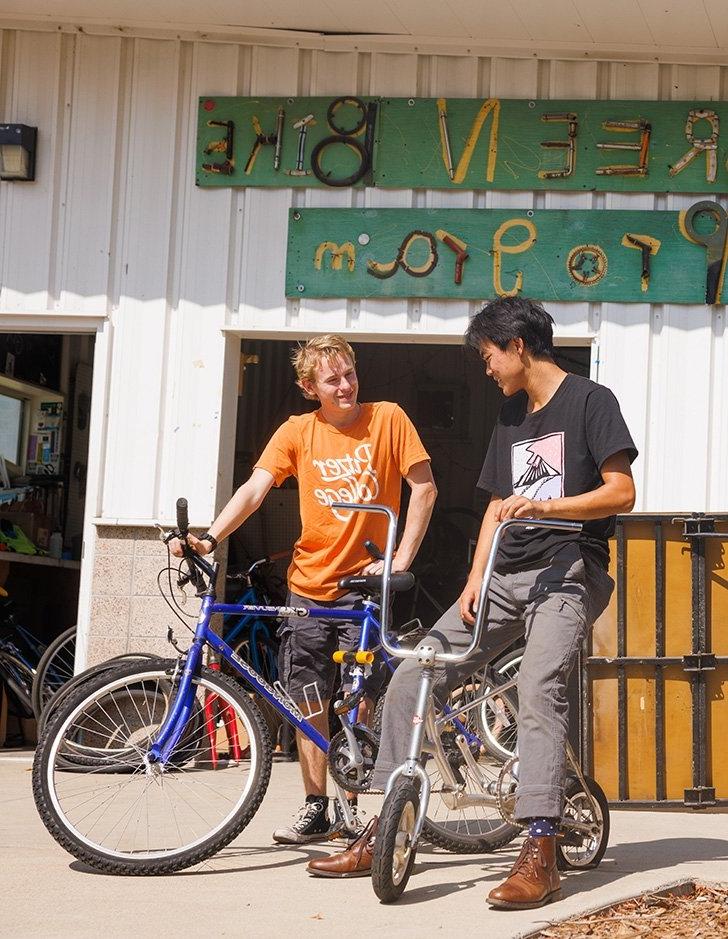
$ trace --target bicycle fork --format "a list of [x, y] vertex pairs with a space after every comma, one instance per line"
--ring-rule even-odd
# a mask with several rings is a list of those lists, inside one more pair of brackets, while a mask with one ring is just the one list
[[396, 768], [390, 776], [386, 788], [385, 798], [388, 796], [396, 779], [402, 777], [413, 780], [418, 779], [420, 784], [418, 813], [410, 840], [411, 848], [415, 849], [422, 831], [428, 807], [431, 788], [430, 780], [421, 762], [425, 734], [429, 724], [432, 731], [432, 722], [431, 706], [434, 677], [435, 650], [431, 647], [425, 646], [420, 649], [418, 661], [422, 668], [416, 706], [412, 720], [413, 725], [408, 756], [403, 764]]

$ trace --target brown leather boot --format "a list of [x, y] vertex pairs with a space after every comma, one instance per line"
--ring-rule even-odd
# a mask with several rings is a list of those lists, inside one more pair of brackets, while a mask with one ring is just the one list
[[311, 860], [306, 867], [307, 871], [314, 876], [336, 878], [343, 878], [367, 876], [371, 876], [372, 858], [375, 837], [378, 826], [378, 817], [374, 816], [356, 840], [345, 850], [329, 857]]
[[512, 910], [537, 908], [561, 898], [560, 880], [556, 864], [556, 836], [545, 836], [543, 837], [527, 837], [520, 853], [507, 879], [488, 894], [487, 901], [493, 907]]

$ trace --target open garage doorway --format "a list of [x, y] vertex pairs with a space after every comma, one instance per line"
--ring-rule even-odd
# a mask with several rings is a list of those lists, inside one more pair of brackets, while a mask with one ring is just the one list
[[79, 598], [89, 449], [95, 335], [90, 333], [59, 333], [51, 330], [34, 333], [0, 332], [0, 636], [3, 640], [6, 666], [0, 678], [0, 747], [29, 745], [35, 742], [36, 721], [51, 696], [73, 675]]
[[[475, 354], [459, 345], [445, 344], [355, 343], [361, 402], [381, 400], [396, 401], [412, 419], [430, 455], [439, 496], [430, 527], [413, 567], [418, 583], [414, 592], [398, 596], [394, 620], [401, 624], [417, 616], [428, 626], [456, 599], [465, 582], [487, 495], [475, 486], [503, 397], [494, 382], [485, 378], [482, 364]], [[245, 481], [274, 430], [291, 415], [314, 410], [317, 403], [305, 401], [296, 385], [289, 357], [294, 344], [289, 340], [244, 340], [241, 346], [241, 372], [235, 456], [234, 487]], [[289, 552], [300, 531], [297, 482], [291, 478], [279, 489], [273, 489], [259, 511], [231, 538], [230, 568], [243, 568], [260, 557]], [[565, 370], [589, 377], [591, 346], [559, 346], [556, 360]], [[283, 588], [287, 560], [279, 559], [276, 569], [278, 587]], [[408, 486], [403, 487], [402, 518], [407, 504]]]

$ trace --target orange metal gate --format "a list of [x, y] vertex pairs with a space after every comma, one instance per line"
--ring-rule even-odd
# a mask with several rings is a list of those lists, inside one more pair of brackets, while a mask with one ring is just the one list
[[728, 574], [725, 561], [728, 538], [728, 515], [693, 516], [632, 515], [619, 518], [612, 548], [611, 573], [617, 584], [610, 606], [596, 624], [581, 670], [581, 745], [583, 762], [604, 788], [609, 800], [633, 804], [707, 806], [728, 800], [728, 702], [724, 691], [728, 676]]

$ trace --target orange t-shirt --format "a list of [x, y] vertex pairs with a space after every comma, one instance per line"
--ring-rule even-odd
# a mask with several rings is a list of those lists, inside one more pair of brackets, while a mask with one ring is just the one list
[[316, 600], [331, 600], [343, 594], [337, 585], [340, 578], [359, 572], [371, 559], [363, 545], [368, 538], [384, 549], [388, 519], [382, 514], [332, 510], [331, 503], [337, 501], [384, 504], [399, 513], [402, 481], [414, 464], [430, 459], [415, 429], [403, 410], [393, 402], [363, 403], [357, 422], [343, 430], [338, 430], [322, 418], [319, 411], [291, 417], [275, 432], [255, 466], [271, 473], [277, 486], [291, 475], [298, 477], [302, 533], [295, 545], [288, 576], [290, 588], [298, 594]]

